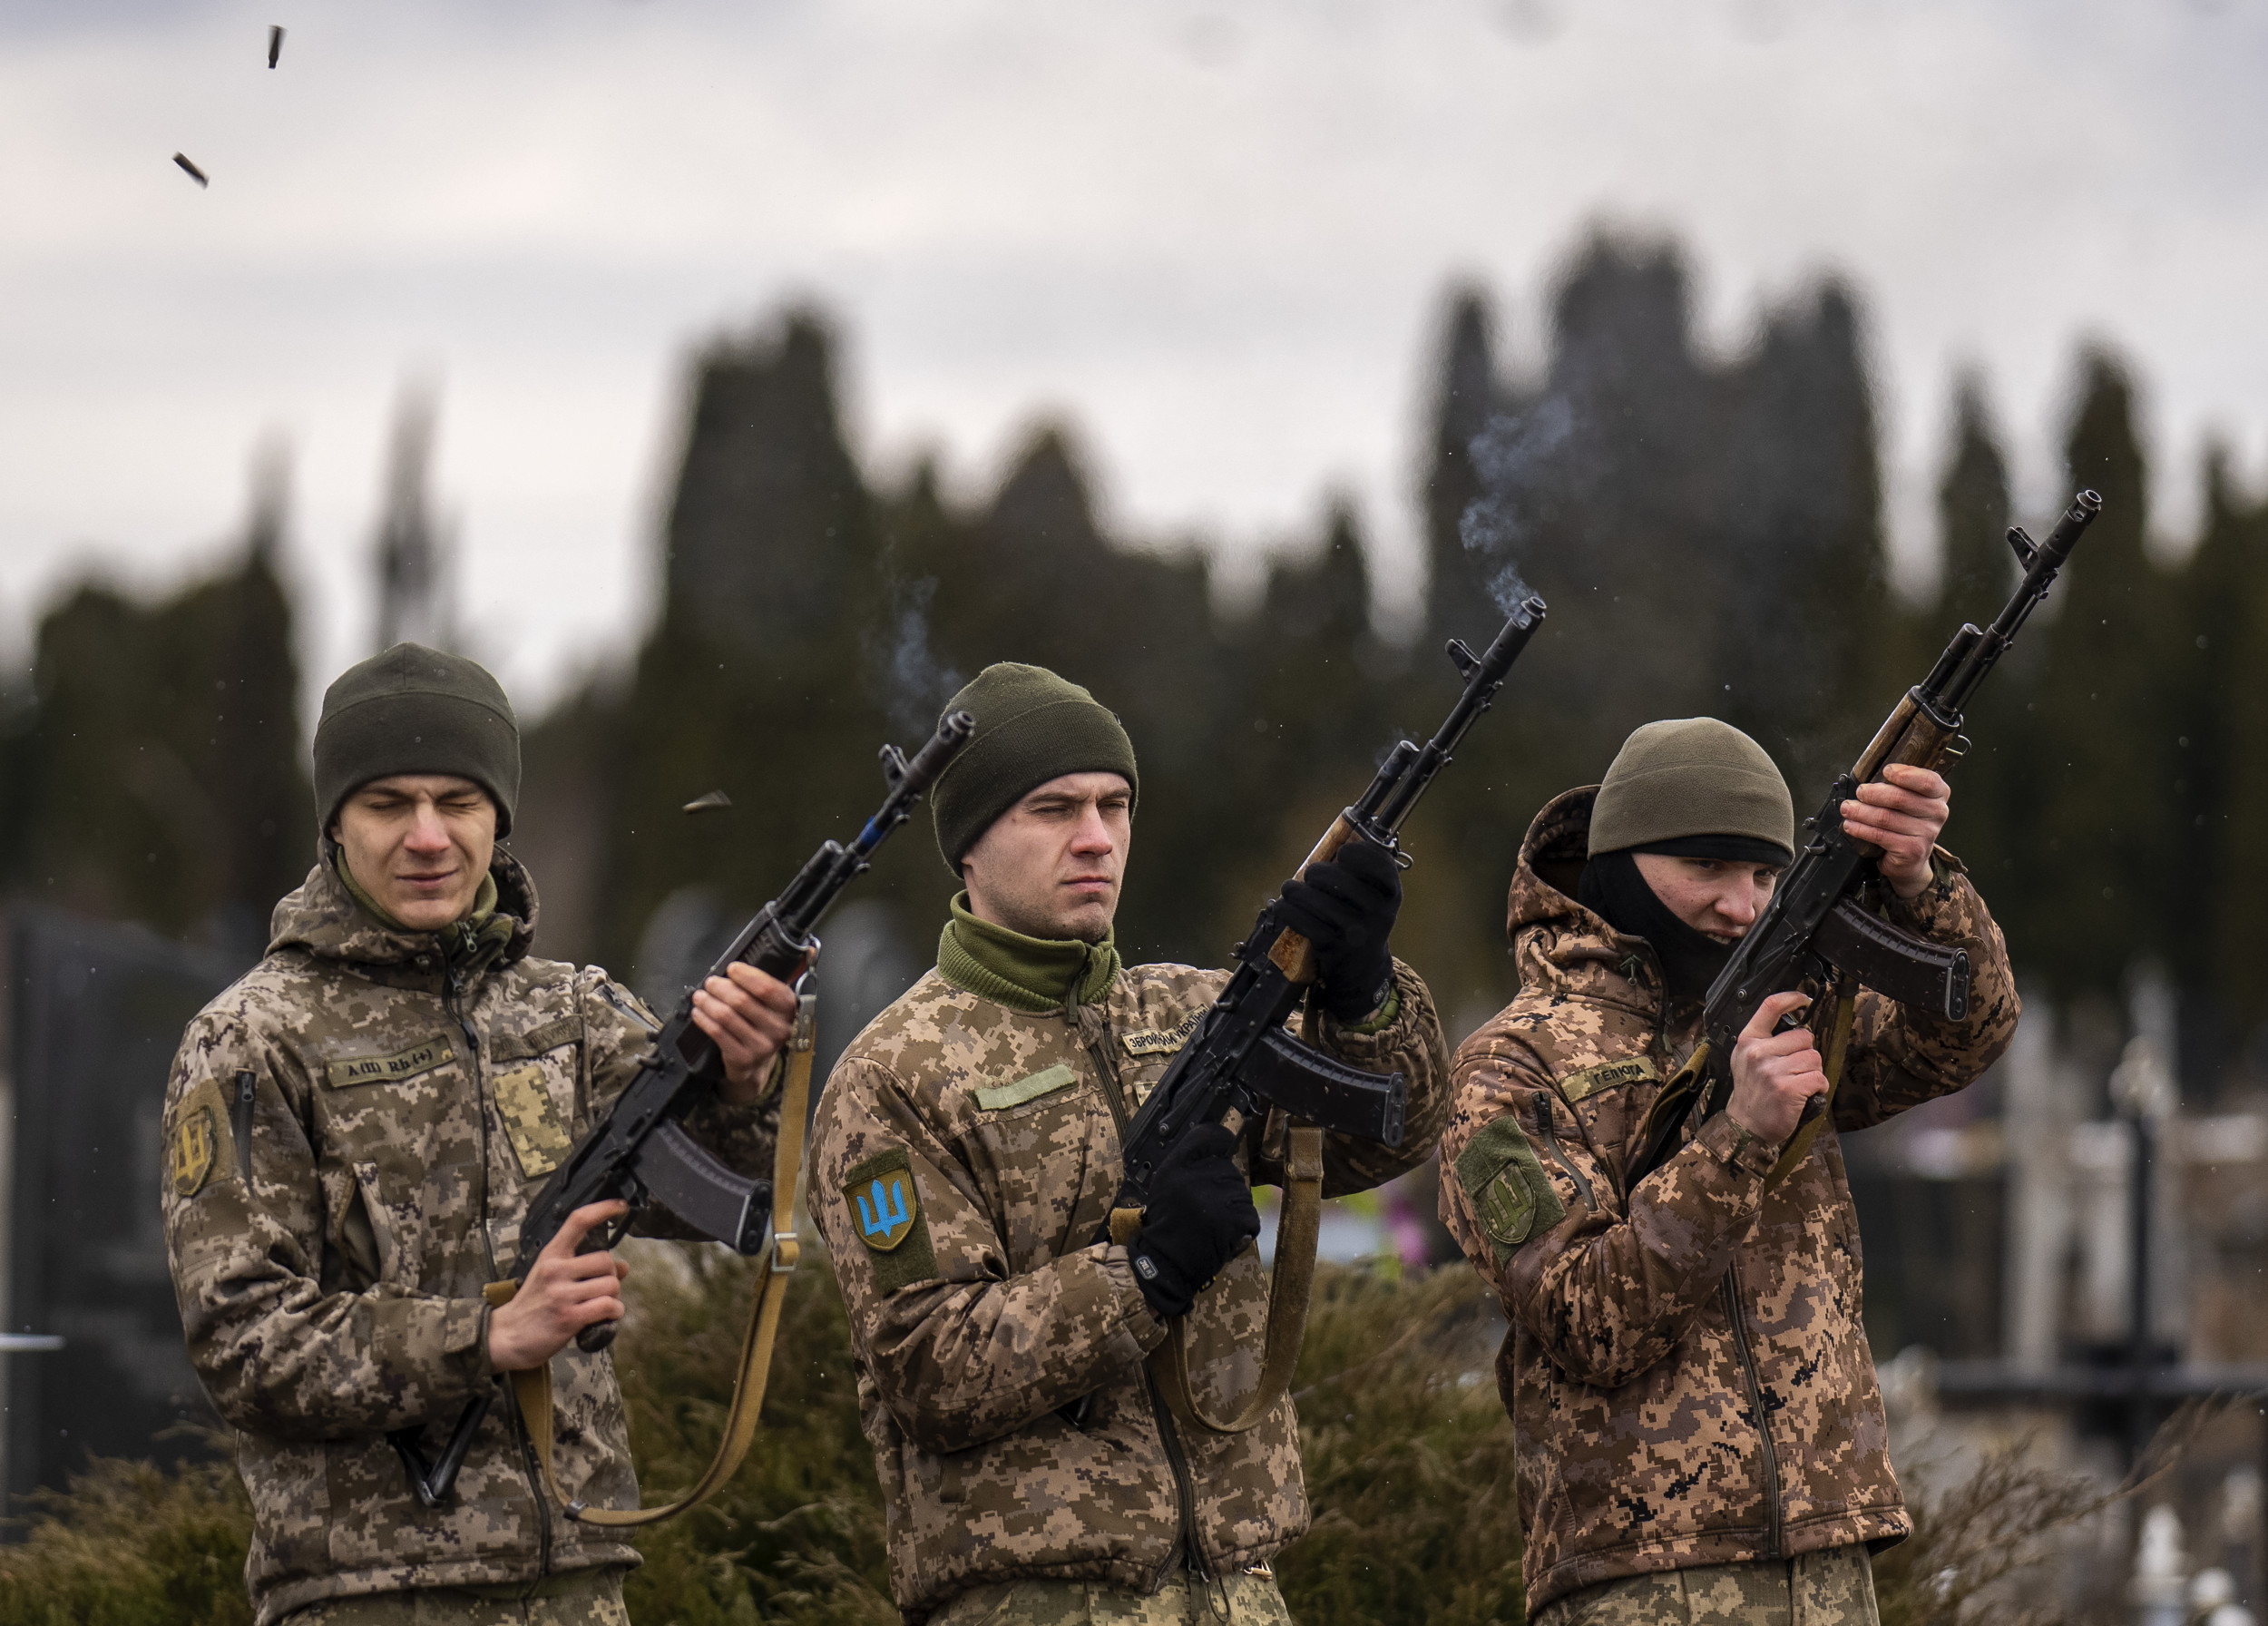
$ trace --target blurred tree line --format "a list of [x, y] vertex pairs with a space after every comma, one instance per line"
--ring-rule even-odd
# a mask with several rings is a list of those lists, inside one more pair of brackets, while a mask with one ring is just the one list
[[[1717, 359], [1696, 341], [1686, 269], [1671, 246], [1598, 237], [1573, 257], [1557, 289], [1541, 371], [1510, 376], [1477, 291], [1449, 303], [1421, 486], [1429, 577], [1414, 636], [1382, 638], [1360, 515], [1325, 504], [1306, 545], [1275, 560], [1256, 605], [1223, 610], [1200, 549], [1105, 534], [1083, 448], [1062, 425], [1036, 429], [983, 501], [956, 502], [929, 462], [886, 481], [863, 468], [842, 427], [828, 325], [801, 309], [699, 355], [664, 545], [662, 610], [632, 656], [532, 724], [518, 845], [544, 893], [546, 950], [631, 972], [659, 905], [696, 886], [744, 911], [771, 894], [821, 837], [848, 832], [879, 796], [875, 746], [915, 743], [957, 683], [995, 659], [1042, 662], [1082, 682], [1123, 716], [1142, 759], [1143, 790], [1120, 939], [1129, 955], [1215, 963], [1397, 736], [1431, 729], [1456, 692], [1442, 640], [1486, 641], [1523, 576], [1551, 609], [1499, 706], [1414, 819], [1403, 948], [1461, 1032], [1510, 995], [1502, 904], [1526, 822], [1548, 797], [1598, 778], [1627, 730], [1653, 717], [1712, 712], [1747, 729], [1781, 759], [1805, 812], [1962, 620], [1987, 620], [2013, 583], [2009, 476], [1980, 382], [1959, 379], [1938, 499], [1943, 564], [1931, 599], [1915, 605], [1889, 588], [1876, 425], [1856, 299], [1830, 281], [1765, 312], [1745, 351]], [[2108, 505], [2056, 593], [1974, 713], [1950, 834], [2007, 928], [2019, 965], [2062, 998], [2113, 997], [2135, 962], [2157, 959], [2186, 991], [2195, 1085], [2268, 1027], [2267, 950], [2248, 922], [2268, 861], [2244, 836], [2268, 810], [2268, 503], [2238, 490], [2218, 449], [2205, 457], [2203, 533], [2186, 552], [2145, 545], [2146, 481], [2129, 371], [2106, 349], [2080, 355], [2060, 492], [2093, 485]], [[46, 614], [0, 740], [0, 883], [10, 893], [242, 946], [309, 861], [311, 830], [288, 604], [273, 569], [282, 486], [263, 484], [238, 563], [157, 604], [90, 583]], [[922, 956], [953, 886], [922, 825], [889, 847], [870, 888]], [[733, 810], [689, 820], [679, 805], [719, 788]]]

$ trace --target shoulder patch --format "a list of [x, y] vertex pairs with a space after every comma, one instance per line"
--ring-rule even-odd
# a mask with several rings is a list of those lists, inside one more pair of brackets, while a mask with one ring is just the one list
[[217, 1130], [214, 1112], [210, 1105], [201, 1105], [184, 1112], [176, 1123], [171, 1143], [170, 1167], [173, 1190], [183, 1199], [196, 1194], [209, 1179], [216, 1159]]
[[221, 1161], [221, 1141], [224, 1131], [222, 1094], [216, 1082], [207, 1078], [190, 1092], [178, 1111], [166, 1148], [167, 1174], [175, 1195], [187, 1199], [204, 1188]]
[[1180, 1050], [1193, 1034], [1203, 1014], [1200, 1010], [1172, 1028], [1133, 1031], [1121, 1035], [1120, 1043], [1130, 1056], [1140, 1057], [1172, 1053]]
[[1504, 1263], [1527, 1239], [1560, 1223], [1566, 1210], [1515, 1118], [1509, 1112], [1490, 1122], [1458, 1155], [1453, 1170], [1492, 1246], [1499, 1263]]
[[331, 1061], [327, 1067], [327, 1083], [334, 1089], [373, 1083], [405, 1082], [454, 1062], [455, 1052], [445, 1033], [437, 1033], [392, 1054], [346, 1057]]
[[980, 1107], [989, 1111], [997, 1111], [1019, 1105], [1076, 1083], [1078, 1075], [1068, 1064], [1059, 1063], [1008, 1084], [980, 1087], [974, 1094]]
[[842, 1189], [848, 1217], [867, 1250], [878, 1293], [886, 1293], [913, 1283], [935, 1277], [934, 1252], [907, 1150], [896, 1146], [862, 1162], [846, 1172]]
[[1559, 1089], [1563, 1098], [1571, 1104], [1607, 1089], [1643, 1081], [1659, 1081], [1660, 1073], [1651, 1057], [1642, 1055], [1624, 1061], [1602, 1063], [1580, 1070], [1559, 1081]]

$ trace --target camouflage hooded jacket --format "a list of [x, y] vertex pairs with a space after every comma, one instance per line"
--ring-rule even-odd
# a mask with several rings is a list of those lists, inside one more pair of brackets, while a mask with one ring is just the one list
[[[1212, 1573], [1261, 1562], [1306, 1527], [1307, 1514], [1290, 1400], [1246, 1434], [1194, 1437], [1177, 1427], [1145, 1377], [1144, 1357], [1166, 1335], [1139, 1291], [1125, 1247], [1095, 1242], [1121, 1178], [1119, 1133], [1227, 980], [1225, 973], [1160, 965], [1122, 969], [1097, 1002], [1035, 1016], [962, 990], [934, 970], [852, 1042], [830, 1075], [816, 1118], [808, 1190], [812, 1219], [827, 1243], [851, 1320], [863, 1419], [885, 1496], [894, 1594], [911, 1622], [973, 1585], [1034, 1578], [1083, 1580], [1150, 1592], [1182, 1562]], [[1326, 1141], [1325, 1193], [1370, 1188], [1425, 1160], [1447, 1114], [1446, 1048], [1424, 984], [1397, 962], [1398, 1013], [1374, 1035], [1347, 1031], [1325, 1018], [1323, 1045], [1356, 1067], [1404, 1072], [1409, 1086], [1406, 1137], [1398, 1150], [1366, 1141]], [[1188, 1320], [1193, 1388], [1215, 1416], [1241, 1406], [1258, 1380], [1268, 1279], [1249, 1249], [1200, 1297]], [[1280, 1181], [1281, 1120], [1254, 1125], [1238, 1154], [1257, 1183]]]
[[1718, 1112], [1634, 1196], [1623, 1179], [1648, 1106], [1698, 1039], [1699, 1002], [1665, 1004], [1659, 965], [1644, 939], [1619, 935], [1573, 898], [1584, 857], [1593, 789], [1563, 794], [1539, 815], [1524, 841], [1509, 905], [1520, 993], [1458, 1051], [1453, 1118], [1442, 1142], [1442, 1217], [1510, 1313], [1498, 1377], [1514, 1424], [1530, 1611], [1577, 1588], [1641, 1572], [1773, 1558], [1861, 1543], [1888, 1545], [1911, 1531], [1886, 1451], [1886, 1423], [1862, 1326], [1859, 1240], [1838, 1138], [1969, 1083], [2008, 1045], [2019, 1009], [2001, 935], [1956, 862], [1940, 851], [1934, 880], [1914, 901], [1891, 901], [1892, 918], [1934, 941], [1965, 946], [1973, 967], [1970, 1014], [1960, 1024], [1934, 1024], [1863, 991], [1830, 1124], [1780, 1186], [1764, 1190], [1777, 1152]]
[[[437, 1455], [466, 1399], [491, 1382], [482, 1288], [511, 1268], [527, 1200], [605, 1102], [630, 1080], [653, 1025], [643, 1007], [599, 971], [527, 957], [537, 914], [533, 888], [518, 862], [500, 851], [492, 868], [513, 935], [485, 971], [452, 970], [435, 935], [389, 932], [357, 906], [327, 862], [276, 907], [268, 957], [193, 1020], [177, 1053], [167, 1093], [163, 1220], [190, 1357], [216, 1409], [238, 1432], [238, 1464], [255, 1513], [248, 1580], [259, 1626], [326, 1597], [403, 1589], [531, 1582], [562, 1571], [639, 1562], [618, 1536], [570, 1521], [542, 1494], [525, 1435], [507, 1398], [491, 1407], [446, 1507], [422, 1509], [386, 1434], [417, 1426], [428, 1458]], [[637, 1491], [611, 1357], [583, 1355], [571, 1343], [553, 1361], [557, 1474], [563, 1492], [598, 1506], [635, 1506]], [[729, 1163], [758, 1172], [772, 1143], [777, 1103], [758, 1109], [709, 1104], [689, 1127]]]

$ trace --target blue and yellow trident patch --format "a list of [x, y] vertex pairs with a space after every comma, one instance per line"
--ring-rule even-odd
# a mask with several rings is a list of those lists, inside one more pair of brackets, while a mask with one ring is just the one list
[[918, 1211], [918, 1199], [914, 1193], [910, 1173], [902, 1169], [872, 1178], [865, 1190], [849, 1190], [856, 1208], [861, 1239], [869, 1248], [880, 1252], [893, 1249], [912, 1232], [914, 1214]]
[[897, 1146], [868, 1159], [846, 1172], [842, 1190], [850, 1226], [868, 1249], [876, 1288], [884, 1293], [935, 1277], [934, 1257], [907, 1149]]
[[853, 1211], [857, 1235], [875, 1252], [892, 1252], [913, 1233], [920, 1210], [907, 1153], [899, 1149], [867, 1161], [852, 1171], [843, 1192]]

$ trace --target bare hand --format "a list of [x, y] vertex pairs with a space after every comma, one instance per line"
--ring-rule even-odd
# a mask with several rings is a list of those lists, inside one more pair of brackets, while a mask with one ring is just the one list
[[1801, 1026], [1775, 1035], [1774, 1029], [1783, 1016], [1809, 1004], [1809, 995], [1792, 991], [1773, 995], [1761, 1005], [1736, 1040], [1732, 1059], [1734, 1089], [1726, 1112], [1739, 1126], [1772, 1145], [1783, 1145], [1796, 1130], [1805, 1101], [1829, 1088], [1813, 1032]]
[[1871, 842], [1882, 849], [1879, 869], [1901, 898], [1918, 896], [1931, 880], [1931, 852], [1950, 814], [1950, 785], [1935, 771], [1895, 763], [1884, 769], [1884, 780], [1859, 786], [1856, 800], [1842, 803], [1844, 830], [1850, 836]]
[[589, 1324], [621, 1318], [625, 1312], [618, 1285], [629, 1273], [629, 1266], [602, 1250], [579, 1255], [576, 1250], [591, 1229], [629, 1211], [622, 1201], [606, 1201], [576, 1209], [541, 1254], [511, 1300], [490, 1314], [487, 1349], [492, 1370], [527, 1370], [544, 1364]]
[[694, 1023], [718, 1045], [727, 1079], [719, 1093], [734, 1104], [749, 1104], [760, 1099], [775, 1056], [790, 1036], [797, 1009], [797, 996], [790, 985], [746, 963], [735, 962], [728, 966], [728, 976], [711, 976], [693, 994]]

